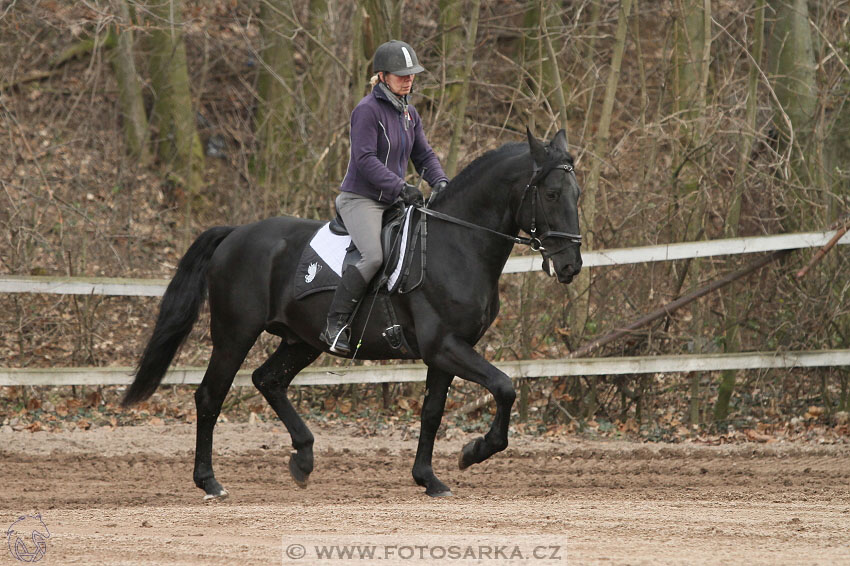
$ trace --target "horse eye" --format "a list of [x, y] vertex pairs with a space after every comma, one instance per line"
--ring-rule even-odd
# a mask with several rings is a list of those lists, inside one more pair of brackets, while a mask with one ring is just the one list
[[560, 192], [558, 191], [551, 190], [546, 192], [546, 196], [547, 200], [551, 201], [555, 201], [559, 200]]

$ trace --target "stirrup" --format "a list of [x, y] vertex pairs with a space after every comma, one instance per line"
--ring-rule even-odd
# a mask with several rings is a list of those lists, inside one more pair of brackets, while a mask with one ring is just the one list
[[[331, 352], [342, 355], [348, 355], [351, 350], [348, 337], [344, 334], [348, 334], [349, 326], [346, 324], [339, 330], [329, 348]], [[340, 344], [340, 339], [342, 339], [342, 344]]]
[[350, 324], [346, 322], [338, 328], [340, 329], [332, 336], [327, 326], [320, 336], [320, 339], [324, 342], [329, 345], [329, 350], [333, 353], [340, 355], [348, 355], [351, 350], [346, 334], [348, 333]]

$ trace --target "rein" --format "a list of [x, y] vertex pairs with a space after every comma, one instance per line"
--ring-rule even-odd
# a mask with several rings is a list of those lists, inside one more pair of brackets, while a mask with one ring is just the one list
[[513, 236], [448, 215], [441, 212], [436, 211], [423, 207], [417, 207], [421, 213], [455, 224], [470, 228], [488, 232], [495, 235], [511, 241], [518, 244], [529, 245], [535, 250], [543, 248], [534, 248], [534, 241], [540, 242], [535, 238], [529, 238], [517, 236]]
[[[571, 164], [560, 164], [549, 168], [539, 169], [535, 166], [531, 179], [524, 189], [515, 217], [519, 215], [527, 195], [531, 192], [532, 207], [531, 214], [531, 226], [529, 231], [530, 237], [513, 236], [427, 208], [427, 206], [418, 208], [421, 213], [452, 223], [473, 229], [481, 230], [511, 241], [516, 244], [527, 245], [534, 251], [540, 251], [545, 259], [565, 248], [563, 247], [548, 253], [542, 241], [547, 238], [557, 238], [564, 239], [571, 243], [581, 245], [582, 236], [578, 234], [549, 230], [537, 236], [537, 230], [536, 219], [538, 192], [537, 184], [553, 170], [559, 169], [569, 173], [575, 171]], [[550, 225], [544, 210], [543, 214], [546, 225]]]

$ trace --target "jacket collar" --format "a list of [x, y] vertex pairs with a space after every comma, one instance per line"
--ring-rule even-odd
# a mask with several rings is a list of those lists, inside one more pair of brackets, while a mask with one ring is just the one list
[[411, 120], [410, 114], [408, 108], [408, 96], [399, 97], [393, 93], [382, 83], [378, 83], [373, 89], [374, 96], [379, 100], [383, 100], [390, 105], [403, 117], [402, 122], [405, 131], [409, 129]]
[[400, 113], [404, 113], [407, 111], [407, 107], [409, 103], [408, 96], [399, 97], [391, 93], [388, 88], [382, 85], [382, 83], [378, 83], [373, 89], [372, 92], [373, 96], [379, 100], [385, 101], [395, 108]]

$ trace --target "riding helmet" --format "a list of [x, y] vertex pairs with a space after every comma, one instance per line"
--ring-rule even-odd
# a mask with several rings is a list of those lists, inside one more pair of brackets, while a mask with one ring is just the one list
[[400, 76], [405, 76], [422, 72], [425, 70], [419, 63], [417, 55], [411, 46], [403, 41], [395, 40], [391, 40], [378, 47], [374, 55], [373, 62], [373, 72], [388, 72]]

